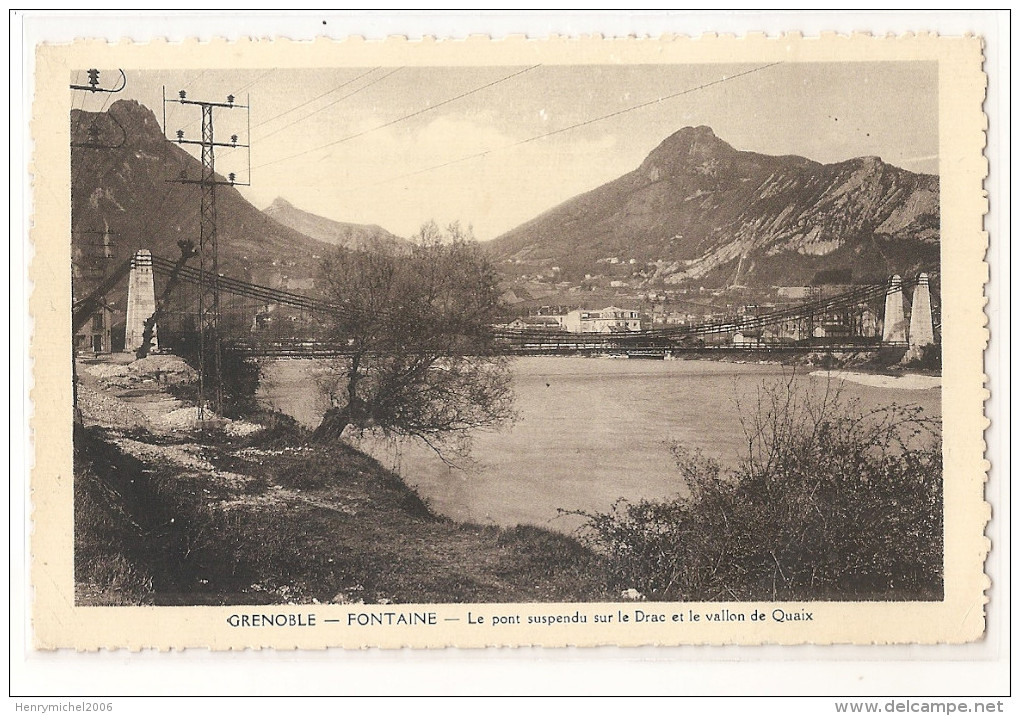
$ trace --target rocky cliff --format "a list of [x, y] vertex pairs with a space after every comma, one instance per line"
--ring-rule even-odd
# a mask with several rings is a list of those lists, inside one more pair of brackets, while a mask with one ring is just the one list
[[870, 156], [824, 165], [798, 156], [772, 156], [737, 150], [716, 136], [709, 127], [686, 127], [666, 139], [633, 171], [586, 194], [575, 197], [494, 240], [489, 247], [498, 259], [561, 266], [565, 273], [597, 272], [597, 261], [604, 258], [635, 259], [641, 265], [655, 264], [648, 274], [669, 283], [695, 282], [704, 285], [774, 285], [806, 283], [819, 271], [851, 272], [855, 280], [868, 280], [894, 273], [908, 274], [921, 270], [937, 273], [939, 261], [939, 178], [903, 170]]
[[[199, 244], [200, 224], [201, 186], [169, 182], [183, 175], [196, 180], [201, 174], [201, 163], [175, 144], [166, 140], [153, 112], [134, 101], [115, 101], [106, 113], [71, 112], [72, 253], [79, 266], [97, 262], [97, 254], [110, 254], [105, 260], [113, 264], [129, 258], [139, 248], [149, 249], [153, 254], [175, 260], [179, 255], [177, 240], [187, 238]], [[330, 246], [283, 225], [254, 207], [232, 186], [217, 187], [217, 218], [220, 273], [241, 279], [280, 286], [282, 277], [296, 278], [314, 276], [318, 270], [319, 258]], [[96, 232], [111, 232], [106, 238]]]

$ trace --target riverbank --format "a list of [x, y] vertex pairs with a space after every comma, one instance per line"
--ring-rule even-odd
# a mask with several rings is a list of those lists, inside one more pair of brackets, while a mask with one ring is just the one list
[[914, 391], [941, 388], [941, 376], [910, 373], [895, 375], [839, 370], [817, 370], [811, 372], [810, 375], [828, 380], [845, 381], [876, 388], [906, 390]]
[[705, 350], [687, 351], [676, 354], [675, 360], [708, 360], [725, 363], [772, 365], [852, 371], [856, 373], [894, 376], [907, 375], [939, 376], [941, 372], [938, 352], [926, 352], [922, 359], [908, 360], [906, 347], [886, 347], [878, 350], [859, 351], [845, 350], [835, 351], [815, 350], [807, 352], [777, 350], [773, 351], [763, 350]]
[[[532, 524], [569, 535], [584, 521], [558, 511], [606, 511], [621, 497], [632, 500], [671, 498], [687, 489], [668, 446], [676, 442], [700, 451], [725, 467], [736, 468], [747, 453], [746, 425], [763, 389], [790, 384], [821, 398], [830, 387], [868, 412], [904, 402], [920, 407], [926, 416], [938, 421], [942, 410], [939, 390], [904, 392], [810, 376], [814, 368], [770, 364], [688, 360], [660, 361], [558, 356], [517, 358], [513, 364], [516, 422], [506, 431], [479, 431], [472, 436], [471, 459], [452, 468], [427, 447], [413, 442], [368, 441], [358, 446], [401, 475], [439, 513], [460, 521], [505, 526]], [[320, 362], [287, 360], [269, 363], [264, 367], [262, 401], [313, 429], [328, 406], [316, 385]]]
[[309, 432], [287, 416], [267, 412], [242, 421], [222, 421], [214, 434], [193, 430], [194, 409], [171, 396], [171, 387], [190, 378], [176, 361], [139, 367], [120, 359], [78, 365], [78, 396], [84, 426], [75, 435], [75, 569], [77, 602], [85, 605], [148, 604], [371, 603], [598, 601], [613, 600], [603, 587], [594, 553], [569, 536], [533, 527], [504, 528], [457, 522], [437, 515], [397, 475], [348, 445], [312, 445]]

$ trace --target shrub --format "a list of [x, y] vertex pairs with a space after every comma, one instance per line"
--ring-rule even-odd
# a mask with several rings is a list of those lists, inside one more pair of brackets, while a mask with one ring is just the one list
[[587, 519], [580, 532], [583, 540], [602, 554], [610, 589], [636, 588], [650, 598], [677, 600], [940, 599], [942, 594], [942, 459], [937, 426], [912, 409], [895, 406], [867, 412], [831, 391], [817, 399], [795, 389], [792, 382], [760, 391], [756, 408], [745, 427], [749, 450], [737, 469], [725, 471], [698, 452], [674, 443], [673, 452], [689, 493], [668, 501], [617, 502], [608, 513], [579, 513]]
[[148, 466], [106, 440], [100, 431], [85, 430], [75, 447], [75, 579], [80, 587], [95, 594], [83, 595], [93, 604], [135, 603], [162, 593], [190, 590], [201, 578], [226, 580], [233, 577], [235, 544], [231, 535], [220, 528], [214, 510], [209, 507], [208, 482], [193, 474], [181, 472], [171, 464]]
[[98, 476], [92, 465], [78, 458], [75, 462], [74, 489], [74, 566], [77, 604], [93, 604], [131, 605], [152, 603], [152, 578], [128, 556], [131, 544], [140, 538], [140, 528], [124, 513], [121, 496]]
[[[237, 418], [257, 409], [256, 396], [261, 377], [261, 366], [258, 361], [247, 356], [239, 350], [225, 343], [220, 343], [220, 371], [222, 378], [223, 412], [226, 417]], [[210, 350], [205, 353], [203, 365], [200, 353], [200, 343], [197, 331], [178, 336], [171, 349], [197, 371], [201, 371], [206, 385], [210, 386], [214, 384], [216, 374], [215, 352]], [[192, 395], [197, 399], [197, 385], [173, 391], [177, 397], [186, 398]], [[211, 394], [211, 387], [207, 392], [207, 401]]]
[[238, 441], [242, 445], [268, 448], [277, 447], [291, 447], [307, 443], [309, 436], [309, 431], [302, 426], [292, 417], [281, 412], [262, 409], [247, 415], [249, 419], [262, 425], [263, 429], [245, 436]]
[[916, 355], [912, 355], [910, 360], [904, 362], [904, 367], [934, 371], [940, 371], [942, 366], [941, 363], [942, 356], [941, 345], [937, 344], [930, 344], [922, 346]]

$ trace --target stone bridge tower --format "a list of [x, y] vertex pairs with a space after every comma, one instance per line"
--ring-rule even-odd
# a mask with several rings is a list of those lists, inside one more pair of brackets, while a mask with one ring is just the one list
[[929, 276], [925, 273], [921, 273], [914, 291], [912, 305], [908, 338], [909, 346], [908, 357], [920, 357], [923, 348], [935, 343], [929, 284]]
[[[143, 249], [136, 252], [133, 258], [128, 283], [127, 308], [125, 330], [125, 352], [135, 352], [142, 344], [145, 321], [155, 313], [156, 305], [151, 252]], [[156, 327], [153, 326], [152, 349], [158, 348], [156, 336]]]
[[903, 294], [901, 277], [893, 274], [886, 296], [883, 323], [882, 339], [883, 343], [907, 343], [907, 325], [904, 308]]

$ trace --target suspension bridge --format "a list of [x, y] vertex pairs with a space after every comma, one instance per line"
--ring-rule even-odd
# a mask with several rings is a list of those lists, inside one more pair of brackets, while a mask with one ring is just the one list
[[[689, 324], [634, 330], [590, 332], [493, 326], [493, 349], [510, 355], [614, 354], [634, 358], [662, 358], [681, 353], [703, 351], [752, 351], [770, 353], [819, 351], [874, 351], [886, 347], [936, 342], [938, 323], [933, 321], [927, 277], [923, 274], [909, 282], [896, 276], [884, 283], [853, 286], [836, 293], [797, 304]], [[187, 340], [194, 340], [199, 325], [198, 295], [215, 284], [221, 296], [219, 327], [221, 341], [248, 356], [271, 358], [325, 358], [345, 355], [347, 343], [329, 339], [331, 320], [351, 309], [320, 298], [213, 273], [143, 251], [126, 262], [90, 295], [74, 303], [75, 329], [128, 272], [152, 272], [143, 312], [155, 326], [150, 328], [152, 342], [173, 353], [186, 348]], [[913, 312], [907, 321], [904, 294], [913, 289]], [[153, 297], [155, 283], [162, 283], [160, 307]], [[127, 327], [129, 337], [143, 332]], [[129, 293], [128, 304], [140, 300]], [[125, 350], [136, 350], [136, 345], [125, 345]]]

